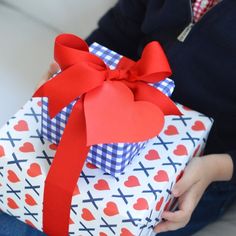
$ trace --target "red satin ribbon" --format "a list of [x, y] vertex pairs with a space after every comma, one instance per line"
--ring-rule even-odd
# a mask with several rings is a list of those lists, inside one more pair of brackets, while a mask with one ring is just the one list
[[50, 80], [37, 90], [33, 97], [48, 97], [48, 108], [51, 119], [56, 115], [66, 106], [79, 97], [72, 110], [52, 164], [45, 182], [43, 214], [43, 229], [46, 234], [52, 236], [64, 236], [68, 234], [71, 201], [73, 193], [88, 153], [90, 146], [94, 144], [117, 142], [134, 142], [146, 140], [155, 136], [161, 131], [164, 121], [164, 115], [174, 114], [179, 115], [179, 110], [169, 98], [148, 84], [158, 82], [171, 75], [171, 71], [165, 55], [160, 46], [157, 42], [152, 42], [147, 45], [144, 50], [141, 58], [137, 63], [123, 57], [115, 70], [110, 70], [100, 58], [90, 53], [87, 44], [81, 39], [76, 36], [67, 34], [62, 34], [56, 38], [55, 45], [55, 59], [60, 66], [62, 72], [54, 78]]

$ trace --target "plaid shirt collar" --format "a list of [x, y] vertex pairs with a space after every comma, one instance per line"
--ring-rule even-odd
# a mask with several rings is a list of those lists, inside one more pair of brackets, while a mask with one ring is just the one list
[[207, 11], [208, 11], [213, 7], [219, 2], [221, 1], [219, 0], [195, 0], [195, 2], [194, 0], [192, 4], [193, 10], [193, 18], [194, 22], [198, 22]]

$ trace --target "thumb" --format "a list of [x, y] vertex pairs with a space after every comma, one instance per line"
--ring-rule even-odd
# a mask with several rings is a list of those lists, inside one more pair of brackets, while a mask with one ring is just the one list
[[182, 177], [174, 186], [172, 190], [172, 192], [175, 197], [179, 197], [180, 196], [184, 193], [193, 185], [200, 180], [199, 174], [201, 169], [201, 161], [199, 158], [195, 158], [191, 160], [185, 169]]

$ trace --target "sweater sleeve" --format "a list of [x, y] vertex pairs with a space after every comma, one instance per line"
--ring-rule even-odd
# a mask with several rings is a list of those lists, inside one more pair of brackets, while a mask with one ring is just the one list
[[88, 44], [95, 42], [97, 42], [121, 54], [129, 57], [135, 59], [137, 58], [137, 51], [140, 41], [142, 37], [141, 27], [145, 14], [145, 9], [146, 5], [143, 0], [121, 0], [101, 18], [98, 23], [98, 28], [94, 31], [91, 34], [86, 40]]

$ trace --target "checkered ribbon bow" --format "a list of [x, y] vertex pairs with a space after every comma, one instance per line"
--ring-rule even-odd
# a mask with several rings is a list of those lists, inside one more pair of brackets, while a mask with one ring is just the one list
[[[133, 142], [142, 141], [156, 136], [162, 129], [164, 122], [164, 115], [173, 114], [180, 114], [179, 110], [169, 98], [148, 84], [159, 82], [171, 74], [170, 68], [166, 58], [160, 46], [157, 42], [152, 42], [147, 45], [144, 50], [140, 60], [136, 62], [124, 57], [120, 61], [116, 69], [112, 70], [98, 57], [90, 53], [87, 44], [81, 39], [74, 35], [62, 34], [56, 38], [55, 45], [55, 59], [61, 67], [62, 72], [38, 89], [33, 97], [48, 97], [48, 104], [49, 114], [51, 118], [58, 114], [62, 109], [76, 99], [78, 99], [72, 110], [45, 183], [44, 195], [43, 226], [44, 232], [50, 235], [67, 235], [69, 222], [70, 206], [73, 192], [81, 172], [89, 150], [90, 146], [94, 144], [117, 142]], [[54, 224], [55, 219], [58, 223], [56, 228]]]

